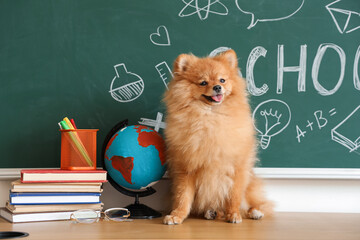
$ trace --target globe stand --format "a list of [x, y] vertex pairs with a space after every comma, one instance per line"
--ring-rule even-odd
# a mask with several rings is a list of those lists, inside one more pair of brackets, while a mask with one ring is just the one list
[[126, 207], [130, 212], [131, 213], [130, 218], [135, 219], [150, 219], [160, 217], [163, 215], [161, 213], [143, 204], [140, 204], [139, 201], [139, 197], [137, 194], [135, 198], [135, 203], [127, 206]]
[[[130, 218], [135, 219], [150, 219], [160, 217], [163, 215], [161, 213], [143, 204], [140, 204], [139, 199], [141, 197], [145, 197], [153, 194], [157, 191], [151, 187], [146, 188], [146, 190], [142, 191], [133, 191], [128, 189], [121, 186], [113, 180], [109, 174], [107, 176], [108, 180], [113, 187], [120, 192], [125, 195], [135, 198], [135, 202], [125, 207], [130, 211]], [[109, 141], [116, 132], [125, 127], [128, 126], [128, 119], [122, 121], [115, 125], [107, 135], [103, 144], [101, 157], [103, 169], [106, 170], [105, 159], [105, 155], [106, 147]]]

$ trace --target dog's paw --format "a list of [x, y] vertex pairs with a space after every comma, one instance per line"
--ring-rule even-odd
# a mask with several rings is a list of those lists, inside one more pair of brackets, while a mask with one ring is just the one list
[[232, 223], [240, 223], [242, 222], [242, 218], [240, 214], [241, 213], [238, 213], [234, 212], [236, 213], [231, 213], [227, 214], [226, 219], [227, 222]]
[[204, 217], [209, 220], [214, 220], [217, 215], [216, 211], [211, 210], [207, 210], [205, 213]]
[[250, 218], [256, 220], [257, 220], [261, 219], [264, 215], [265, 214], [260, 211], [254, 208], [251, 208], [248, 212], [249, 219]]
[[174, 225], [181, 224], [183, 221], [183, 219], [177, 216], [172, 215], [168, 215], [163, 219], [163, 223], [167, 225]]

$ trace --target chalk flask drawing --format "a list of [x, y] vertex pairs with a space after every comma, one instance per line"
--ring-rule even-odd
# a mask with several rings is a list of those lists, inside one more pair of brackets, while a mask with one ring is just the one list
[[110, 89], [110, 93], [113, 98], [117, 101], [122, 102], [129, 102], [134, 100], [139, 97], [142, 93], [144, 89], [144, 82], [142, 78], [138, 75], [134, 73], [128, 71], [124, 63], [119, 64], [114, 66], [116, 74], [111, 83]]
[[274, 99], [270, 99], [263, 102], [258, 105], [255, 109], [252, 116], [254, 125], [256, 130], [260, 133], [260, 145], [262, 149], [267, 149], [270, 143], [272, 137], [280, 133], [289, 125], [291, 118], [291, 112], [289, 106], [284, 102], [280, 100]]

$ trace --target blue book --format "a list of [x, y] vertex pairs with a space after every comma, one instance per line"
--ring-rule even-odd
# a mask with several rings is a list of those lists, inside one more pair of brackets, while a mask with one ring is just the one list
[[93, 204], [100, 203], [100, 193], [10, 193], [10, 203], [13, 205], [28, 205], [49, 204]]

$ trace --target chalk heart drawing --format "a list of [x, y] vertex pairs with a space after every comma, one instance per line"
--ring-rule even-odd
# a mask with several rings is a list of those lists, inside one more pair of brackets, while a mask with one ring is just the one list
[[208, 18], [209, 14], [210, 13], [218, 15], [228, 15], [228, 8], [219, 0], [182, 0], [182, 1], [185, 5], [181, 11], [178, 13], [179, 17], [187, 17], [192, 15], [197, 14], [200, 19], [201, 20], [205, 20]]
[[360, 5], [358, 1], [349, 1], [337, 0], [333, 2], [332, 2], [326, 6], [327, 11], [329, 12], [338, 30], [341, 34], [346, 33], [350, 33], [358, 29], [360, 29]]
[[354, 109], [349, 115], [336, 126], [331, 130], [331, 136], [332, 140], [340, 144], [349, 149], [350, 152], [354, 152], [360, 155], [360, 126], [359, 128], [360, 122], [360, 105]]
[[[303, 5], [305, 0], [294, 0], [288, 5], [284, 4], [285, 1], [281, 0], [263, 1], [236, 0], [235, 1], [236, 5], [238, 9], [242, 12], [246, 14], [251, 15], [251, 20], [250, 25], [246, 28], [249, 29], [254, 28], [256, 24], [260, 22], [264, 22], [279, 21], [290, 18], [294, 15], [301, 9]], [[276, 11], [272, 10], [276, 8]], [[259, 10], [264, 9], [266, 10]]]
[[116, 74], [111, 83], [110, 90], [109, 92], [114, 99], [119, 102], [130, 102], [134, 100], [139, 97], [142, 93], [144, 89], [144, 82], [142, 78], [138, 75], [134, 73], [128, 71], [124, 63], [122, 63], [114, 66]]
[[171, 46], [170, 39], [167, 28], [163, 25], [162, 25], [158, 27], [156, 32], [151, 34], [150, 35], [150, 39], [153, 44], [160, 46]]
[[273, 136], [277, 135], [283, 131], [289, 124], [291, 120], [291, 112], [289, 106], [284, 102], [280, 100], [274, 99], [269, 99], [259, 104], [255, 109], [252, 116], [253, 122], [255, 128], [260, 134], [261, 139], [260, 141], [260, 145], [262, 149], [267, 149]]

